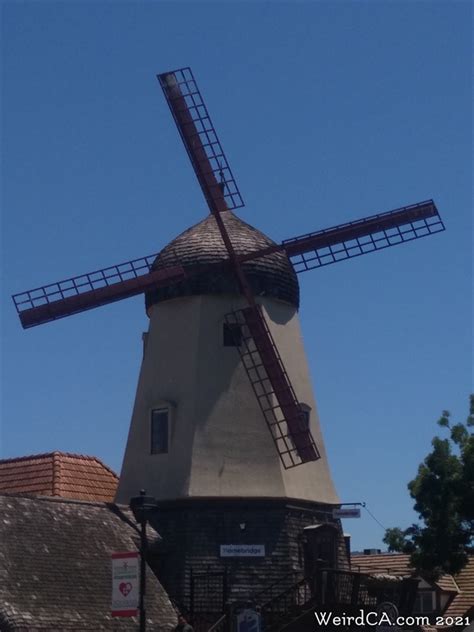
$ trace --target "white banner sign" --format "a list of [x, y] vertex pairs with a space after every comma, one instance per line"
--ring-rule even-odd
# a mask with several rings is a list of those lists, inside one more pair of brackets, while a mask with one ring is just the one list
[[220, 545], [220, 557], [265, 557], [265, 545], [263, 544], [250, 545], [246, 544], [227, 544], [225, 545]]
[[116, 616], [129, 617], [137, 615], [139, 596], [139, 576], [140, 564], [138, 552], [121, 552], [112, 554], [112, 616]]
[[333, 518], [360, 518], [361, 513], [359, 508], [347, 508], [343, 509], [333, 509]]

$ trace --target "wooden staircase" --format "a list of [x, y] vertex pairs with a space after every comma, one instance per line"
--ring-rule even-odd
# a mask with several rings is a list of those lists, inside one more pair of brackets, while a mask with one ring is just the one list
[[[279, 592], [278, 587], [288, 583], [289, 576], [284, 577], [253, 597], [252, 601], [260, 611], [264, 632], [314, 632], [315, 628], [342, 632], [350, 628], [342, 626], [320, 626], [315, 619], [315, 611], [330, 612], [334, 615], [359, 615], [361, 610], [368, 611], [376, 610], [378, 604], [388, 600], [395, 604], [401, 614], [406, 616], [411, 613], [416, 594], [418, 581], [409, 578], [401, 580], [392, 588], [390, 593], [383, 589], [374, 587], [372, 578], [368, 575], [347, 571], [340, 571], [333, 569], [320, 569], [311, 576], [301, 577]], [[206, 632], [229, 632], [231, 628], [231, 618], [229, 614], [223, 614]]]

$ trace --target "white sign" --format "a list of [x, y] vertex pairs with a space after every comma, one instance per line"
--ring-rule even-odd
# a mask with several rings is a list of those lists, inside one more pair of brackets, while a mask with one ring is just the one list
[[333, 518], [360, 518], [361, 513], [360, 512], [360, 508], [346, 508], [344, 509], [333, 509]]
[[140, 564], [138, 552], [121, 552], [112, 554], [112, 616], [116, 616], [129, 617], [137, 615], [139, 598], [139, 568]]
[[259, 613], [252, 609], [245, 609], [238, 613], [237, 618], [237, 632], [261, 632], [261, 619]]
[[225, 545], [220, 545], [220, 557], [265, 557], [265, 544], [248, 545], [250, 544], [227, 544]]

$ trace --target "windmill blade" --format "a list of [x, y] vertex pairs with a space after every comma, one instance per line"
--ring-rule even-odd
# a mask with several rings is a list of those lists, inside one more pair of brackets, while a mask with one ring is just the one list
[[433, 200], [423, 202], [334, 227], [292, 239], [283, 241], [282, 246], [294, 265], [296, 272], [300, 272], [320, 267], [410, 241], [443, 231], [445, 228]]
[[157, 76], [203, 192], [210, 209], [213, 213], [242, 207], [244, 204], [231, 170], [191, 70], [187, 67], [161, 74]]
[[179, 265], [158, 270], [152, 270], [152, 265], [157, 255], [152, 255], [96, 271], [17, 294], [12, 297], [23, 327], [28, 328], [91, 309], [142, 293], [153, 288], [183, 280], [186, 275], [184, 269]]
[[[265, 406], [262, 410], [275, 442], [284, 466], [288, 468], [320, 457], [309, 430], [305, 426], [302, 412], [259, 307], [256, 305], [252, 290], [246, 278], [219, 212], [243, 206], [243, 201], [190, 68], [185, 68], [158, 75], [159, 81], [211, 212], [214, 216], [242, 292], [250, 307], [228, 317], [242, 319], [248, 334], [245, 340], [254, 347], [254, 354], [260, 358], [260, 367], [267, 377], [264, 381], [260, 380], [259, 384], [267, 384], [264, 396], [269, 406], [273, 395], [277, 402], [268, 412]], [[261, 407], [262, 402], [251, 374], [247, 371]], [[283, 417], [278, 418], [274, 412], [278, 409]]]
[[279, 251], [285, 251], [295, 267], [297, 273], [365, 254], [443, 231], [445, 228], [433, 199], [413, 205], [404, 207], [305, 235], [293, 238], [255, 252], [237, 256], [240, 263], [251, 260]]
[[250, 306], [227, 314], [225, 318], [230, 327], [230, 331], [235, 331], [235, 324], [239, 329], [239, 342], [236, 346], [264, 417], [284, 467], [288, 469], [307, 462], [317, 460], [320, 455], [306, 422], [304, 416], [264, 318], [259, 305]]
[[[265, 322], [239, 260], [221, 215], [222, 211], [243, 206], [242, 200], [190, 69], [187, 68], [158, 75], [159, 80], [202, 189], [215, 220], [229, 256], [229, 261], [238, 280], [241, 291], [250, 306], [239, 313], [248, 333], [247, 339], [260, 359], [260, 364], [267, 377], [266, 399], [270, 402], [275, 396], [278, 406], [273, 405], [271, 413], [275, 419], [274, 423], [269, 421], [266, 410], [262, 410], [275, 442], [284, 466], [288, 468], [320, 457], [309, 430], [305, 427], [303, 416], [292, 387]], [[253, 389], [258, 392], [250, 374], [247, 370]], [[283, 417], [277, 418], [274, 413], [277, 407]], [[260, 406], [262, 401], [257, 396]], [[217, 176], [221, 177], [220, 183]]]

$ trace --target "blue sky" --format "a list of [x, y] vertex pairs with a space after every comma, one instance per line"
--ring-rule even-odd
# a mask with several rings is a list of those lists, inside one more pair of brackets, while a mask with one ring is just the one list
[[[118, 472], [125, 444], [141, 358], [141, 333], [147, 326], [142, 296], [23, 332], [10, 299], [10, 294], [158, 251], [174, 236], [206, 215], [206, 207], [154, 74], [187, 65], [192, 66], [246, 203], [241, 216], [277, 241], [433, 197], [448, 228], [445, 233], [300, 275], [302, 327], [332, 471], [342, 502], [364, 501], [383, 526], [407, 525], [415, 519], [406, 486], [429, 449], [440, 411], [450, 409], [455, 418], [465, 418], [472, 384], [471, 57], [471, 10], [469, 2], [288, 2], [284, 3], [10, 2], [2, 3], [3, 149], [2, 182], [2, 457], [58, 450], [97, 455]], [[382, 528], [364, 511], [360, 520], [347, 520], [344, 527], [353, 535], [353, 548], [381, 546]]]

